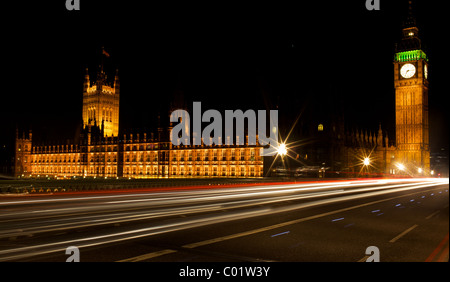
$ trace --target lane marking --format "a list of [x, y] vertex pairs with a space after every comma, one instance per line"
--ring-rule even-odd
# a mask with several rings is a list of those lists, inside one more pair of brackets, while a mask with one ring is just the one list
[[[330, 215], [355, 209], [395, 199], [406, 197], [424, 192], [416, 192], [404, 195], [401, 195], [385, 199], [375, 201], [358, 205], [337, 210], [320, 214], [298, 219], [286, 222], [264, 227], [247, 231], [224, 236], [211, 239], [189, 244], [183, 245], [182, 248], [186, 248], [190, 249], [211, 244], [233, 239], [255, 234], [290, 225], [323, 217]], [[166, 254], [164, 252], [173, 253], [173, 250], [167, 249], [166, 250], [150, 253], [142, 256], [150, 255], [152, 258]], [[133, 258], [130, 258], [130, 260], [137, 261], [138, 256]], [[426, 188], [426, 186], [420, 188]], [[368, 257], [363, 257], [366, 259]]]
[[[446, 245], [448, 246], [449, 237], [449, 233], [447, 233], [447, 235], [445, 237], [439, 244], [436, 248], [429, 256], [425, 261], [425, 262], [429, 262], [433, 261], [434, 257], [443, 249], [444, 249]], [[445, 249], [443, 253], [439, 258], [439, 259], [443, 258], [446, 252], [448, 256], [448, 247], [447, 247], [445, 252]]]
[[160, 256], [177, 252], [176, 250], [168, 249], [164, 250], [163, 250], [150, 253], [138, 256], [125, 259], [117, 261], [118, 262], [136, 262], [145, 260]]
[[365, 256], [356, 262], [366, 262], [366, 260], [371, 256], [367, 255]]
[[448, 240], [441, 254], [437, 259], [436, 262], [448, 262], [449, 260], [449, 249]]
[[277, 234], [271, 235], [271, 237], [274, 237], [286, 234], [289, 234], [291, 232], [289, 231], [284, 231], [286, 232], [282, 232]]
[[429, 215], [424, 219], [428, 219], [427, 220], [429, 219], [441, 211], [439, 210], [438, 210], [434, 212]]
[[189, 248], [194, 248], [215, 243], [237, 238], [255, 234], [286, 226], [295, 224], [327, 216], [351, 210], [387, 201], [412, 195], [417, 194], [423, 192], [416, 192], [408, 194], [389, 198], [375, 201], [358, 205], [345, 208], [333, 211], [315, 215], [286, 222], [264, 227], [252, 230], [220, 237], [198, 242], [185, 245], [182, 247]]
[[417, 224], [416, 224], [411, 227], [407, 229], [389, 241], [390, 243], [394, 243], [395, 242], [399, 239], [404, 236], [418, 226]]

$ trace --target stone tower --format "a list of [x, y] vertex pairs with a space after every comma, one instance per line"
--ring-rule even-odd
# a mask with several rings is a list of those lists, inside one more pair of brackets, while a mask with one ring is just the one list
[[14, 176], [19, 178], [24, 177], [29, 177], [32, 173], [31, 165], [32, 163], [31, 155], [32, 147], [32, 131], [30, 130], [27, 137], [24, 131], [21, 137], [19, 137], [19, 132], [16, 128], [15, 149]]
[[428, 109], [428, 60], [427, 56], [423, 50], [416, 21], [412, 13], [411, 1], [409, 1], [409, 14], [403, 25], [402, 40], [397, 44], [394, 62], [395, 109], [396, 115], [396, 143], [397, 151], [395, 159], [396, 163], [401, 167], [405, 167], [411, 174], [417, 174], [418, 171], [428, 174], [430, 169], [429, 132]]
[[112, 84], [108, 82], [106, 74], [103, 69], [103, 56], [107, 55], [109, 58], [109, 54], [102, 49], [102, 63], [96, 77], [96, 82], [91, 84], [88, 69], [86, 71], [83, 87], [83, 106], [82, 110], [83, 128], [89, 125], [95, 125], [99, 126], [104, 136], [118, 136], [119, 132], [119, 111], [120, 89], [120, 84], [117, 70]]

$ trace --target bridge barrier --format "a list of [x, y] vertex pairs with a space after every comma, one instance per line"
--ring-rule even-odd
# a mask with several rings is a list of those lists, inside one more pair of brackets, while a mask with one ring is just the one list
[[0, 193], [58, 193], [84, 191], [96, 191], [117, 190], [128, 189], [155, 188], [179, 187], [200, 186], [209, 186], [212, 188], [220, 188], [225, 185], [248, 184], [255, 184], [265, 182], [278, 182], [287, 180], [270, 178], [268, 179], [246, 179], [208, 178], [196, 179], [135, 179], [131, 180], [127, 179], [78, 179], [58, 180], [36, 179], [12, 180], [0, 182]]

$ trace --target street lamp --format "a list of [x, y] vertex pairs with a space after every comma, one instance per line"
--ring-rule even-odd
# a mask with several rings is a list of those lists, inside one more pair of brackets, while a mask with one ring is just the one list
[[285, 143], [281, 143], [281, 145], [280, 143], [277, 149], [278, 155], [282, 156], [282, 157], [286, 155], [287, 155], [287, 151]]
[[363, 161], [363, 165], [365, 166], [369, 166], [370, 164], [370, 158], [369, 157], [365, 157]]
[[401, 163], [399, 163], [396, 165], [399, 170], [404, 171], [405, 170], [405, 166]]

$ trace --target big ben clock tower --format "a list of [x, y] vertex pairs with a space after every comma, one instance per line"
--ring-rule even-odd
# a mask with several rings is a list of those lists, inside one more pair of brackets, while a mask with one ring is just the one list
[[428, 175], [430, 170], [429, 132], [428, 113], [428, 58], [422, 48], [419, 32], [415, 19], [412, 14], [411, 5], [411, 1], [409, 1], [409, 14], [406, 20], [403, 24], [403, 33], [401, 41], [397, 44], [394, 65], [395, 104], [396, 120], [396, 145], [397, 149], [396, 158], [396, 165], [411, 174], [417, 175], [418, 174]]

